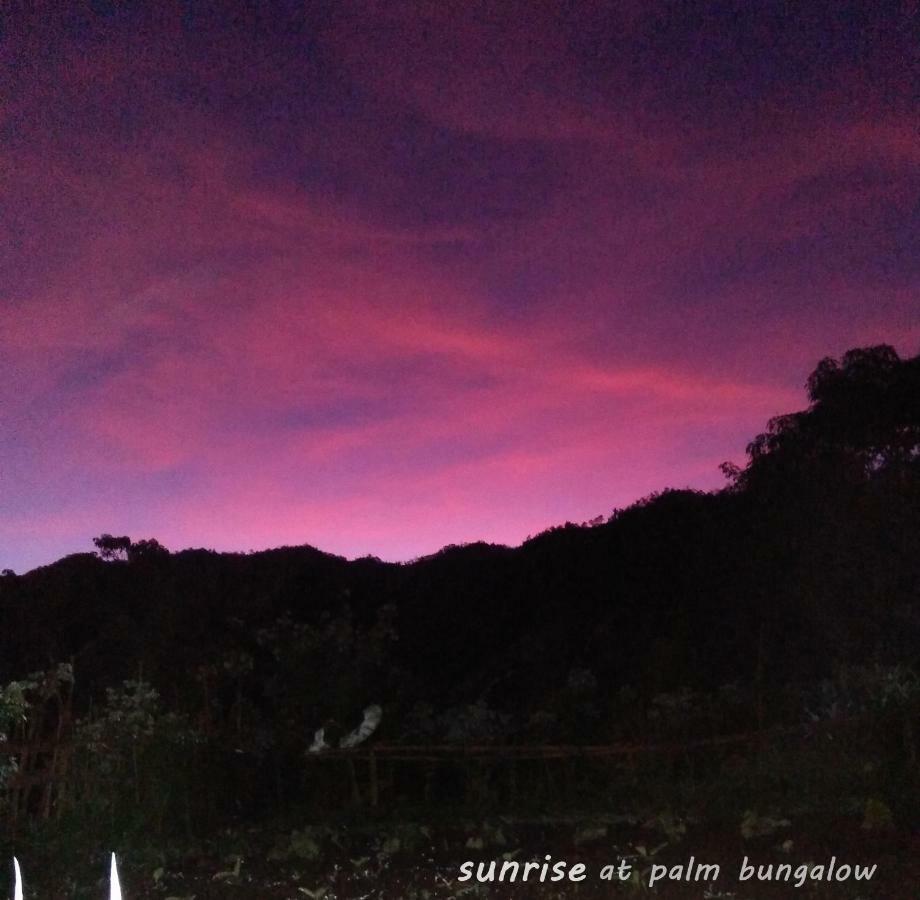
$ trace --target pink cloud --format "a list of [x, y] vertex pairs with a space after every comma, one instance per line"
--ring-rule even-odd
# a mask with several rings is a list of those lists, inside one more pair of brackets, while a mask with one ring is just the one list
[[[431, 5], [423, 21], [399, 4], [364, 4], [358, 16], [345, 4], [315, 30], [318, 66], [305, 76], [302, 50], [273, 35], [274, 57], [247, 28], [207, 42], [166, 11], [99, 26], [83, 39], [67, 36], [59, 19], [35, 21], [15, 34], [6, 69], [4, 164], [13, 173], [2, 231], [0, 394], [9, 441], [0, 444], [4, 543], [28, 563], [81, 546], [99, 529], [154, 534], [166, 543], [246, 548], [307, 541], [336, 551], [408, 558], [448, 542], [483, 538], [513, 542], [563, 519], [585, 520], [668, 484], [715, 487], [720, 460], [735, 458], [770, 416], [804, 404], [803, 381], [818, 358], [863, 343], [892, 342], [912, 353], [918, 339], [916, 269], [897, 254], [910, 225], [920, 150], [901, 102], [869, 104], [875, 90], [857, 70], [819, 106], [762, 102], [757, 131], [747, 135], [723, 118], [694, 117], [667, 99], [666, 72], [633, 81], [618, 56], [600, 79], [547, 8]], [[624, 42], [642, 31], [658, 7], [634, 4], [617, 19]], [[605, 13], [601, 4], [586, 6], [587, 21]]]

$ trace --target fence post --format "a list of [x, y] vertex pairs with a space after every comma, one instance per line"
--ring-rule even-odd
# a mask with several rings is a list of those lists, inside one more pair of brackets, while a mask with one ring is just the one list
[[376, 755], [372, 749], [369, 754], [369, 786], [370, 804], [372, 808], [378, 807], [379, 794], [379, 790], [377, 764]]

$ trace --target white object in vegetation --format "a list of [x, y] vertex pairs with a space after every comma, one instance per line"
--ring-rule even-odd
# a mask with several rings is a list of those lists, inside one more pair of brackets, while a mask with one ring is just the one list
[[[374, 704], [364, 709], [363, 714], [363, 720], [357, 728], [342, 738], [339, 742], [339, 749], [351, 749], [362, 743], [373, 734], [379, 725], [382, 718], [382, 709], [380, 705]], [[308, 753], [317, 753], [331, 748], [325, 737], [325, 728], [320, 728], [315, 733], [312, 744], [308, 749]]]
[[122, 900], [122, 896], [116, 862], [115, 854], [112, 852], [111, 859], [110, 882], [110, 900]]
[[349, 749], [358, 745], [366, 740], [378, 727], [382, 718], [382, 708], [378, 705], [374, 704], [366, 708], [363, 712], [364, 717], [362, 723], [353, 731], [340, 740], [340, 747], [343, 749]]
[[23, 900], [23, 894], [21, 876], [18, 860], [14, 856], [13, 860], [14, 870], [14, 900]]

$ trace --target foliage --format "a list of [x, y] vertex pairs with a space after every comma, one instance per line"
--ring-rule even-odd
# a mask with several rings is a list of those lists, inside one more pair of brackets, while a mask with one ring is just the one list
[[108, 561], [125, 561], [129, 562], [166, 556], [168, 552], [156, 539], [144, 539], [133, 543], [129, 536], [116, 536], [106, 533], [93, 539], [94, 544], [101, 559]]
[[[22, 733], [32, 714], [42, 715], [45, 702], [56, 696], [63, 685], [73, 685], [73, 670], [71, 664], [63, 663], [47, 671], [33, 673], [0, 687], [0, 743], [7, 743], [17, 732]], [[0, 797], [11, 778], [18, 770], [18, 760], [15, 754], [7, 755], [0, 753]]]
[[885, 666], [877, 663], [869, 666], [845, 666], [840, 668], [834, 678], [824, 680], [804, 692], [805, 711], [811, 721], [830, 720], [875, 713], [892, 712], [908, 708], [920, 699], [920, 678], [914, 670], [904, 664]]
[[276, 740], [285, 741], [284, 735], [297, 735], [301, 741], [325, 723], [329, 737], [333, 729], [343, 733], [359, 723], [362, 708], [387, 699], [386, 692], [396, 675], [389, 663], [391, 646], [396, 641], [395, 608], [389, 605], [380, 608], [373, 620], [362, 627], [348, 604], [336, 613], [324, 612], [316, 623], [295, 621], [287, 612], [255, 634], [257, 645], [270, 654], [274, 663], [262, 684]]
[[131, 544], [131, 539], [127, 536], [116, 536], [106, 533], [93, 539], [93, 542], [101, 559], [108, 560], [126, 560]]
[[170, 815], [183, 822], [188, 814], [188, 792], [192, 780], [190, 762], [193, 748], [202, 742], [202, 737], [181, 713], [164, 710], [158, 691], [142, 679], [124, 681], [120, 687], [107, 689], [105, 705], [77, 723], [74, 734], [72, 763], [65, 812], [74, 819], [87, 818], [110, 823], [115, 830], [129, 833], [133, 829], [149, 830], [161, 835]]
[[480, 699], [475, 703], [448, 710], [439, 717], [439, 729], [448, 743], [472, 743], [493, 741], [509, 735], [511, 727], [511, 715], [490, 708], [484, 700]]

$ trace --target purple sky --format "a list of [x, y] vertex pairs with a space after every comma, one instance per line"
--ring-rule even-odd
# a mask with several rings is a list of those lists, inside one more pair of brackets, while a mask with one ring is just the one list
[[772, 415], [804, 406], [804, 380], [819, 358], [881, 341], [913, 354], [920, 344], [920, 109], [916, 4], [760, 3], [336, 2], [302, 4], [136, 3], [41, 4], [33, 14], [3, 11], [0, 66], [0, 566], [22, 571], [90, 546], [101, 531], [157, 538], [173, 550], [190, 545], [239, 550], [305, 542], [336, 553], [407, 560], [450, 543], [481, 539], [514, 543], [553, 524], [590, 519], [666, 486], [717, 487], [721, 460], [743, 461], [744, 447]]

